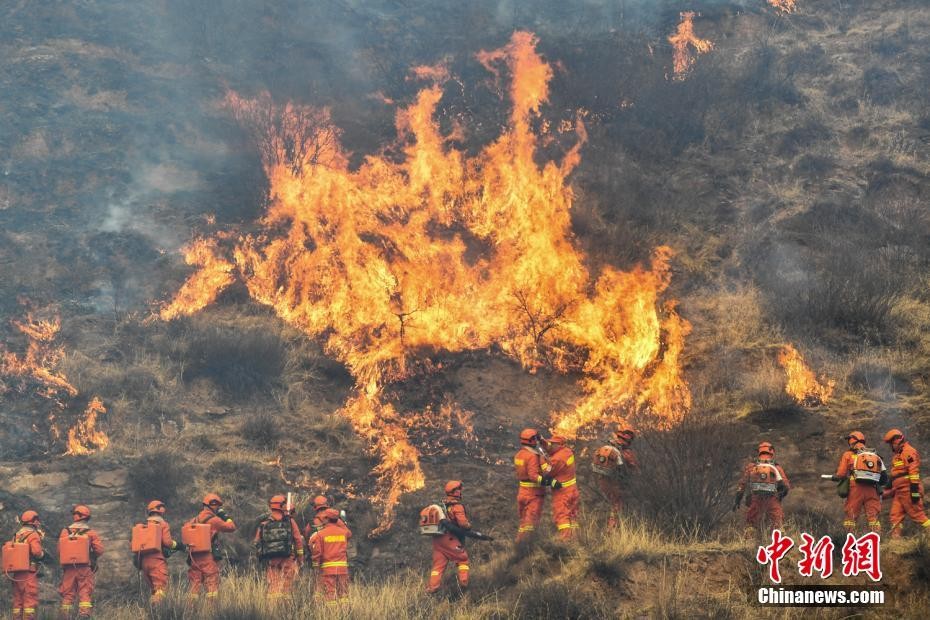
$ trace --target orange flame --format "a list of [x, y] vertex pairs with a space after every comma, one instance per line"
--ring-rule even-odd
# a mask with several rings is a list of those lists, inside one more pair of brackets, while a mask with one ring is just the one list
[[787, 378], [786, 392], [800, 404], [806, 406], [815, 406], [827, 403], [832, 396], [836, 382], [832, 380], [824, 380], [818, 381], [813, 372], [808, 366], [799, 352], [791, 344], [784, 344], [778, 354], [779, 364], [785, 369]]
[[794, 12], [797, 8], [796, 4], [796, 0], [768, 0], [768, 2], [771, 6], [784, 12], [789, 13]]
[[[696, 61], [695, 55], [707, 53], [713, 49], [713, 43], [709, 40], [700, 38], [695, 35], [693, 21], [696, 14], [692, 11], [680, 12], [681, 21], [675, 34], [668, 37], [668, 41], [673, 45], [673, 63], [675, 80], [683, 80], [691, 69]], [[694, 54], [689, 50], [689, 46], [694, 49]]]
[[0, 377], [4, 377], [9, 382], [15, 382], [22, 393], [33, 386], [37, 394], [62, 406], [61, 398], [76, 396], [78, 392], [63, 373], [54, 370], [63, 357], [63, 350], [53, 344], [57, 337], [61, 326], [60, 318], [56, 316], [46, 319], [36, 319], [32, 313], [28, 313], [25, 321], [12, 320], [13, 326], [28, 338], [26, 353], [20, 356], [0, 346]]
[[[453, 147], [434, 117], [444, 90], [439, 82], [420, 90], [414, 102], [395, 116], [403, 160], [370, 154], [357, 169], [351, 170], [327, 111], [273, 103], [267, 93], [252, 101], [230, 94], [225, 105], [257, 135], [271, 189], [271, 202], [256, 234], [210, 238], [194, 242], [200, 253], [188, 261], [201, 267], [160, 314], [165, 319], [194, 313], [213, 301], [234, 280], [243, 282], [252, 298], [273, 308], [282, 319], [324, 342], [326, 351], [347, 365], [356, 382], [356, 393], [341, 410], [380, 462], [373, 468], [385, 514], [374, 535], [390, 527], [398, 497], [425, 485], [416, 436], [391, 404], [383, 402], [384, 387], [410, 376], [414, 362], [437, 352], [497, 349], [532, 370], [546, 365], [560, 372], [582, 372], [585, 396], [573, 411], [553, 413], [553, 422], [566, 436], [617, 419], [624, 412], [645, 410], [661, 424], [672, 424], [690, 409], [690, 395], [678, 363], [690, 325], [662, 297], [670, 284], [670, 249], [657, 248], [651, 268], [638, 267], [627, 273], [606, 267], [596, 279], [589, 274], [583, 253], [573, 245], [570, 214], [574, 194], [566, 179], [578, 163], [586, 134], [580, 118], [574, 120], [577, 141], [558, 162], [537, 163], [538, 139], [532, 125], [547, 98], [552, 69], [537, 53], [535, 35], [518, 31], [503, 49], [479, 52], [477, 59], [496, 76], [509, 75], [510, 124], [497, 139], [473, 157]], [[441, 415], [465, 426], [464, 417], [442, 410], [421, 415]]]
[[106, 409], [99, 397], [94, 396], [86, 407], [83, 418], [73, 427], [68, 432], [68, 448], [65, 455], [85, 455], [106, 449], [109, 444], [109, 438], [105, 432], [96, 428], [98, 416], [106, 414]]

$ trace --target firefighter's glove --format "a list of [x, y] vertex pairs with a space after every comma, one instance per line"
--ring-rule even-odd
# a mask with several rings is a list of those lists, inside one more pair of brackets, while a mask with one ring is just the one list
[[920, 490], [919, 483], [911, 483], [910, 488], [911, 502], [915, 504], [921, 500], [921, 495]]
[[549, 483], [552, 489], [558, 489], [562, 488], [562, 483], [556, 479], [552, 479]]
[[836, 475], [833, 475], [830, 479], [836, 482], [841, 482], [843, 479], [844, 478]]
[[226, 521], [230, 521], [232, 520], [228, 513], [226, 512], [224, 508], [218, 508], [215, 512], [216, 516], [218, 516], [221, 520]]
[[187, 546], [183, 543], [179, 541], [174, 541], [174, 547], [173, 545], [172, 551], [177, 552], [182, 552], [186, 550], [187, 550]]

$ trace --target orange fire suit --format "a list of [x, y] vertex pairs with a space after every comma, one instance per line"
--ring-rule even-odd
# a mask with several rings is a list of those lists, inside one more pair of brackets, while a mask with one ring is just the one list
[[[159, 604], [164, 598], [169, 581], [168, 574], [167, 560], [162, 550], [154, 550], [142, 555], [140, 559], [140, 568], [146, 581], [151, 588], [151, 604]], [[147, 522], [160, 524], [161, 531], [161, 543], [163, 549], [170, 549], [175, 547], [175, 542], [172, 537], [168, 523], [160, 515], [152, 515], [147, 518]]]
[[902, 526], [906, 516], [926, 530], [930, 532], [930, 520], [925, 513], [922, 500], [923, 494], [923, 489], [919, 470], [920, 466], [920, 456], [916, 449], [908, 442], [902, 441], [893, 455], [891, 474], [892, 488], [890, 492], [892, 499], [889, 517], [890, 517], [891, 537], [896, 538], [901, 536]]
[[[611, 472], [606, 474], [595, 471], [598, 487], [609, 503], [610, 509], [608, 523], [608, 528], [616, 528], [623, 505], [623, 477], [630, 472], [638, 470], [639, 466], [635, 453], [632, 448], [610, 444], [601, 448], [598, 452], [604, 451], [608, 462], [604, 464], [606, 470]], [[619, 464], [618, 455], [622, 461], [623, 465]]]
[[513, 458], [519, 487], [517, 498], [517, 504], [519, 519], [518, 533], [516, 539], [519, 542], [532, 534], [538, 525], [541, 516], [545, 495], [545, 490], [542, 486], [541, 466], [543, 461], [541, 454], [537, 450], [524, 445]]
[[864, 510], [871, 531], [881, 532], [881, 523], [880, 519], [881, 503], [878, 481], [862, 479], [866, 474], [864, 470], [864, 464], [859, 461], [877, 459], [876, 468], [885, 473], [885, 467], [878, 456], [865, 456], [873, 454], [871, 450], [862, 449], [857, 451], [848, 450], [842, 454], [835, 474], [837, 478], [850, 478], [849, 492], [844, 507], [845, 518], [843, 524], [848, 532], [855, 531], [858, 518]]
[[344, 600], [348, 598], [349, 581], [348, 558], [348, 542], [352, 536], [351, 530], [339, 523], [328, 523], [310, 537], [309, 543], [312, 567], [320, 572], [317, 593], [322, 594], [326, 601]]
[[790, 489], [790, 482], [782, 467], [778, 464], [768, 459], [760, 459], [745, 466], [738, 488], [738, 492], [741, 496], [749, 489], [749, 508], [746, 515], [747, 528], [753, 530], [761, 525], [763, 517], [767, 518], [769, 526], [774, 529], [779, 529], [783, 526], [784, 514], [781, 503], [781, 499]]
[[[266, 578], [268, 586], [268, 597], [272, 599], [280, 598], [290, 594], [293, 584], [304, 561], [304, 542], [297, 524], [293, 519], [289, 519], [291, 527], [292, 547], [292, 554], [288, 557], [281, 557], [269, 558], [266, 562]], [[260, 545], [262, 534], [262, 527], [270, 521], [280, 521], [285, 518], [284, 512], [277, 510], [272, 510], [269, 518], [263, 521], [257, 529], [253, 541], [256, 547]]]
[[18, 543], [25, 543], [29, 545], [30, 561], [30, 567], [28, 571], [19, 571], [11, 573], [8, 577], [12, 582], [12, 619], [17, 620], [30, 620], [36, 617], [36, 612], [39, 600], [38, 593], [37, 561], [45, 557], [41, 542], [45, 534], [33, 526], [23, 526], [15, 535], [13, 540]]
[[553, 489], [552, 500], [553, 516], [559, 537], [564, 540], [572, 540], [575, 535], [575, 530], [579, 527], [578, 516], [580, 497], [576, 481], [575, 458], [573, 452], [566, 446], [560, 446], [550, 457], [549, 462], [542, 465], [543, 475], [559, 482], [561, 487]]
[[[220, 578], [220, 568], [211, 551], [189, 553], [189, 564], [188, 575], [190, 590], [190, 596], [197, 596], [203, 587], [208, 599], [215, 599], [218, 594]], [[194, 520], [198, 523], [211, 525], [212, 536], [211, 540], [215, 544], [218, 533], [228, 533], [236, 531], [236, 526], [232, 519], [224, 520], [208, 509], [203, 509]]]
[[[469, 557], [462, 541], [451, 533], [444, 533], [432, 538], [432, 566], [427, 588], [427, 593], [434, 593], [441, 587], [443, 574], [449, 562], [454, 562], [457, 567], [457, 577], [460, 587], [467, 588], [469, 581]], [[453, 525], [463, 529], [471, 529], [471, 524], [467, 516], [465, 508], [456, 497], [448, 497], [444, 500], [446, 517]]]
[[[61, 600], [60, 614], [65, 617], [71, 614], [75, 597], [78, 601], [78, 616], [83, 617], [90, 617], [93, 612], [93, 597], [95, 586], [95, 574], [90, 564], [72, 566], [64, 566], [62, 572], [62, 579], [59, 589]], [[104, 548], [99, 535], [84, 522], [76, 522], [61, 531], [60, 538], [66, 538], [72, 536], [87, 537], [89, 541], [92, 562], [104, 554]]]

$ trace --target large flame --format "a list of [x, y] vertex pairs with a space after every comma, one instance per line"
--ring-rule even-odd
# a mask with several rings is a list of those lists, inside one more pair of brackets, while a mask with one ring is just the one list
[[815, 406], [827, 403], [832, 396], [836, 382], [828, 379], [819, 381], [818, 380], [801, 355], [791, 344], [785, 344], [780, 349], [778, 355], [779, 364], [786, 370], [786, 392], [800, 404], [807, 406]]
[[[709, 40], [700, 38], [695, 35], [693, 20], [696, 14], [692, 11], [680, 12], [680, 20], [676, 33], [668, 37], [668, 41], [673, 45], [673, 61], [674, 79], [683, 80], [696, 62], [696, 55], [707, 53], [713, 49], [713, 43]], [[693, 53], [690, 48], [694, 49]]]
[[657, 248], [651, 267], [639, 267], [627, 273], [608, 267], [595, 279], [589, 274], [583, 253], [572, 244], [570, 212], [574, 194], [566, 179], [578, 163], [586, 134], [580, 119], [572, 121], [578, 140], [559, 161], [537, 162], [538, 134], [533, 130], [542, 104], [547, 101], [552, 69], [537, 53], [533, 34], [518, 31], [503, 49], [478, 53], [477, 59], [498, 78], [510, 77], [511, 122], [498, 139], [473, 156], [452, 146], [434, 118], [448, 71], [419, 69], [415, 74], [432, 81], [410, 106], [397, 112], [398, 154], [369, 156], [353, 171], [326, 112], [295, 105], [276, 106], [267, 94], [250, 101], [230, 94], [225, 105], [246, 125], [256, 131], [271, 189], [271, 201], [256, 233], [197, 240], [187, 252], [187, 261], [201, 267], [161, 311], [163, 319], [194, 313], [212, 301], [234, 280], [243, 282], [253, 299], [272, 307], [281, 318], [324, 342], [326, 351], [346, 364], [356, 381], [356, 391], [341, 411], [380, 460], [374, 471], [385, 516], [375, 534], [389, 527], [398, 497], [425, 484], [417, 450], [400, 413], [382, 398], [385, 386], [410, 376], [415, 366], [432, 353], [495, 348], [532, 370], [542, 367], [583, 374], [585, 396], [573, 411], [553, 413], [553, 422], [562, 434], [572, 436], [633, 411], [646, 411], [660, 424], [674, 423], [690, 408], [690, 394], [680, 372], [679, 358], [689, 326], [662, 297], [670, 282], [670, 249]]
[[96, 396], [91, 399], [86, 408], [83, 417], [68, 431], [67, 448], [66, 455], [86, 455], [97, 451], [106, 449], [109, 444], [109, 438], [105, 432], [96, 428], [98, 416], [106, 414], [106, 409], [100, 399]]
[[768, 0], [768, 2], [771, 6], [780, 10], [784, 12], [789, 13], [794, 12], [797, 8], [796, 4], [796, 0]]
[[19, 355], [0, 346], [0, 390], [7, 391], [14, 388], [18, 391], [23, 392], [34, 389], [36, 394], [53, 401], [63, 407], [62, 399], [76, 396], [78, 392], [63, 373], [55, 369], [63, 357], [63, 348], [55, 344], [61, 325], [60, 319], [57, 315], [44, 319], [37, 318], [30, 312], [23, 321], [15, 320], [11, 321], [12, 325], [28, 339], [25, 354]]

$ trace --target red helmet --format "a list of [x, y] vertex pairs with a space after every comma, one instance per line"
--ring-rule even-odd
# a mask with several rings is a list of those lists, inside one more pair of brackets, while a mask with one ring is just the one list
[[635, 431], [627, 427], [619, 427], [615, 432], [615, 440], [620, 443], [626, 445], [630, 444], [634, 440], [635, 436]]
[[452, 497], [461, 498], [462, 494], [463, 484], [460, 480], [451, 480], [446, 483], [444, 490], [446, 495]]
[[222, 506], [223, 502], [219, 495], [213, 493], [209, 493], [204, 496], [202, 503], [211, 507], [217, 506]]
[[21, 515], [20, 519], [21, 523], [25, 525], [34, 524], [40, 523], [39, 515], [36, 511], [32, 510], [27, 510]]
[[336, 510], [331, 508], [327, 508], [322, 514], [323, 519], [329, 522], [333, 523], [337, 522], [340, 518], [340, 513]]
[[320, 495], [313, 498], [313, 506], [316, 511], [320, 511], [329, 508], [329, 500], [324, 496]]
[[853, 446], [857, 444], [864, 444], [866, 440], [865, 436], [862, 432], [858, 431], [851, 431], [846, 437], [847, 440], [850, 446]]
[[287, 500], [285, 495], [276, 495], [271, 497], [269, 501], [269, 506], [271, 510], [275, 510], [282, 511], [286, 509], [286, 504]]
[[896, 428], [893, 428], [886, 433], [883, 440], [887, 443], [892, 444], [898, 439], [902, 440], [904, 439], [904, 435], [902, 431]]
[[164, 515], [166, 512], [166, 508], [163, 502], [159, 500], [152, 500], [147, 506], [147, 510], [148, 514], [155, 514]]
[[538, 431], [532, 428], [527, 428], [522, 430], [520, 434], [520, 441], [522, 445], [526, 445], [533, 446], [537, 445], [538, 441], [540, 437]]
[[89, 520], [91, 517], [91, 511], [87, 506], [83, 505], [76, 505], [72, 511], [72, 515], [75, 521]]

